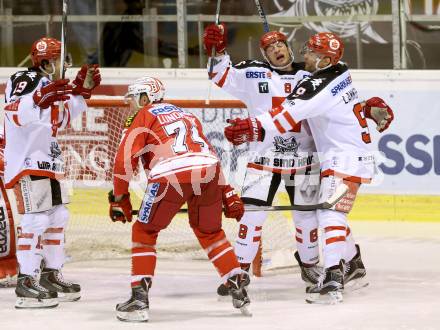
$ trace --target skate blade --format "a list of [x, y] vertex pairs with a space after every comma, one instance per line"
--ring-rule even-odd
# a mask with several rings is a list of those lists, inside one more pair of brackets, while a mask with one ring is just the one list
[[81, 298], [81, 294], [80, 292], [66, 293], [58, 292], [58, 300], [61, 302], [72, 302], [77, 301]]
[[369, 282], [364, 278], [359, 278], [361, 279], [353, 280], [344, 285], [344, 292], [351, 293], [349, 292], [354, 292], [362, 289], [368, 286], [369, 284]]
[[123, 312], [117, 311], [117, 319], [124, 322], [148, 322], [149, 318], [149, 315], [148, 310], [139, 310], [141, 311]]
[[329, 292], [329, 293], [322, 295], [319, 293], [313, 293], [309, 294], [307, 298], [305, 299], [307, 303], [312, 304], [319, 304], [332, 305], [337, 304], [343, 302], [343, 299], [342, 292]]
[[253, 315], [250, 311], [248, 307], [250, 305], [248, 304], [245, 305], [239, 308], [241, 313], [243, 314], [241, 315], [248, 317], [252, 317]]
[[53, 308], [58, 306], [59, 302], [57, 298], [47, 299], [42, 299], [38, 300], [37, 298], [18, 297], [16, 301], [15, 308], [18, 309], [28, 309], [49, 308]]

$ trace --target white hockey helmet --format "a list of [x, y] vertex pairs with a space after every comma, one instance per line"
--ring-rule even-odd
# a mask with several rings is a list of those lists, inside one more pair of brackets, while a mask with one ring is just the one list
[[135, 80], [134, 83], [128, 86], [128, 91], [125, 95], [125, 98], [134, 97], [138, 107], [142, 107], [139, 103], [141, 95], [145, 93], [148, 97], [150, 104], [160, 102], [164, 98], [165, 92], [165, 88], [162, 82], [158, 79], [153, 77], [146, 76]]

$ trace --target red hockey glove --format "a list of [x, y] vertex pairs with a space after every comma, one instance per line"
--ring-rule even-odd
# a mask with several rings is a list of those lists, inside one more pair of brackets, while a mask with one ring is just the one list
[[363, 110], [366, 118], [372, 119], [377, 125], [376, 129], [381, 132], [385, 131], [393, 120], [394, 116], [392, 109], [386, 104], [384, 100], [378, 97], [369, 98], [365, 103]]
[[72, 94], [72, 86], [68, 84], [70, 80], [66, 79], [61, 79], [52, 82], [38, 90], [33, 94], [33, 100], [36, 105], [43, 109], [47, 108], [55, 102], [60, 101], [64, 101], [69, 99], [69, 96], [66, 94]]
[[82, 95], [86, 99], [90, 99], [91, 95], [93, 89], [100, 85], [101, 79], [99, 68], [97, 64], [93, 65], [83, 65], [78, 72], [76, 77], [72, 84], [73, 84], [73, 95]]
[[109, 213], [110, 217], [113, 222], [120, 221], [124, 223], [128, 221], [128, 222], [132, 222], [132, 206], [130, 200], [130, 194], [123, 195], [118, 201], [113, 194], [113, 190], [108, 193], [108, 198], [110, 205]]
[[250, 118], [242, 119], [239, 118], [231, 120], [229, 119], [226, 121], [231, 125], [226, 127], [225, 128], [224, 133], [228, 141], [235, 145], [239, 145], [246, 142], [259, 141], [263, 141], [264, 139], [265, 132], [261, 125], [260, 121], [255, 118]]
[[205, 28], [203, 37], [204, 47], [205, 51], [208, 56], [212, 56], [211, 51], [214, 46], [217, 54], [221, 54], [225, 51], [227, 43], [227, 32], [225, 24], [219, 24], [221, 25], [211, 24]]
[[241, 199], [233, 188], [230, 185], [224, 186], [223, 195], [224, 213], [227, 218], [235, 218], [239, 222], [244, 213], [244, 205]]

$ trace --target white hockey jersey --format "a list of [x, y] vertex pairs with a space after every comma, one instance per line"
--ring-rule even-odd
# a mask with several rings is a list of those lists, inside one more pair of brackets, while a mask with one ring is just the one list
[[[268, 63], [255, 60], [247, 60], [232, 66], [229, 55], [215, 57], [212, 80], [220, 87], [228, 93], [246, 104], [250, 118], [266, 113], [275, 106], [280, 105], [293, 90], [299, 81], [311, 73], [304, 71], [304, 63], [293, 63], [293, 71], [285, 72], [273, 69]], [[248, 167], [280, 173], [284, 171], [293, 172], [295, 168], [301, 168], [319, 161], [313, 157], [313, 152], [316, 151], [306, 120], [285, 133], [267, 131], [263, 142], [251, 142], [249, 146], [249, 152]]]
[[322, 176], [333, 175], [341, 176], [351, 181], [360, 182], [369, 182], [373, 177], [375, 170], [374, 156], [370, 146], [371, 140], [368, 127], [357, 91], [353, 85], [351, 76], [345, 64], [340, 63], [302, 80], [279, 108], [275, 109], [268, 113], [257, 116], [266, 130], [273, 130], [282, 133], [292, 129], [292, 125], [303, 120], [307, 119], [314, 138], [321, 162]]
[[35, 91], [50, 83], [50, 80], [34, 70], [18, 71], [7, 82], [5, 94], [6, 100], [4, 125], [5, 135], [5, 182], [6, 188], [11, 188], [22, 177], [28, 175], [42, 176], [59, 179], [63, 177], [65, 169], [61, 150], [56, 139], [58, 130], [64, 129], [71, 120], [88, 108], [83, 97], [70, 95], [70, 99], [65, 102], [64, 110], [60, 111], [58, 105], [43, 109], [35, 105], [32, 97]]

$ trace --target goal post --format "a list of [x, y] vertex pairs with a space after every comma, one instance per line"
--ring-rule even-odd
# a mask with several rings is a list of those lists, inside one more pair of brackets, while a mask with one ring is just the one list
[[[109, 220], [107, 194], [112, 186], [112, 174], [113, 162], [120, 140], [126, 118], [132, 114], [127, 104], [121, 99], [92, 99], [87, 101], [89, 109], [73, 121], [68, 129], [59, 132], [59, 139], [66, 163], [66, 178], [72, 190], [72, 201], [69, 205], [71, 219], [67, 232], [67, 252], [75, 259], [109, 258], [129, 255], [131, 247], [131, 224], [114, 223]], [[212, 145], [221, 161], [223, 170], [230, 183], [240, 192], [247, 164], [248, 145], [235, 147], [226, 140], [223, 133], [227, 118], [248, 117], [247, 109], [242, 102], [234, 100], [211, 100], [208, 106], [204, 100], [184, 100], [175, 99], [164, 101], [186, 109], [196, 115], [202, 124], [205, 135]], [[256, 261], [255, 274], [261, 273], [261, 266], [283, 267], [294, 262], [293, 254], [295, 235], [290, 212], [268, 212], [269, 216], [263, 229], [263, 258]], [[158, 241], [158, 252], [161, 257], [182, 258], [206, 258], [205, 254], [200, 248], [189, 226], [186, 214], [179, 214], [169, 227], [160, 233]], [[141, 170], [133, 179], [130, 185], [133, 207], [138, 209], [146, 186], [146, 176]], [[223, 227], [230, 241], [234, 242], [238, 227], [237, 221], [231, 219], [223, 219]], [[288, 203], [288, 197], [280, 194], [278, 204]]]

